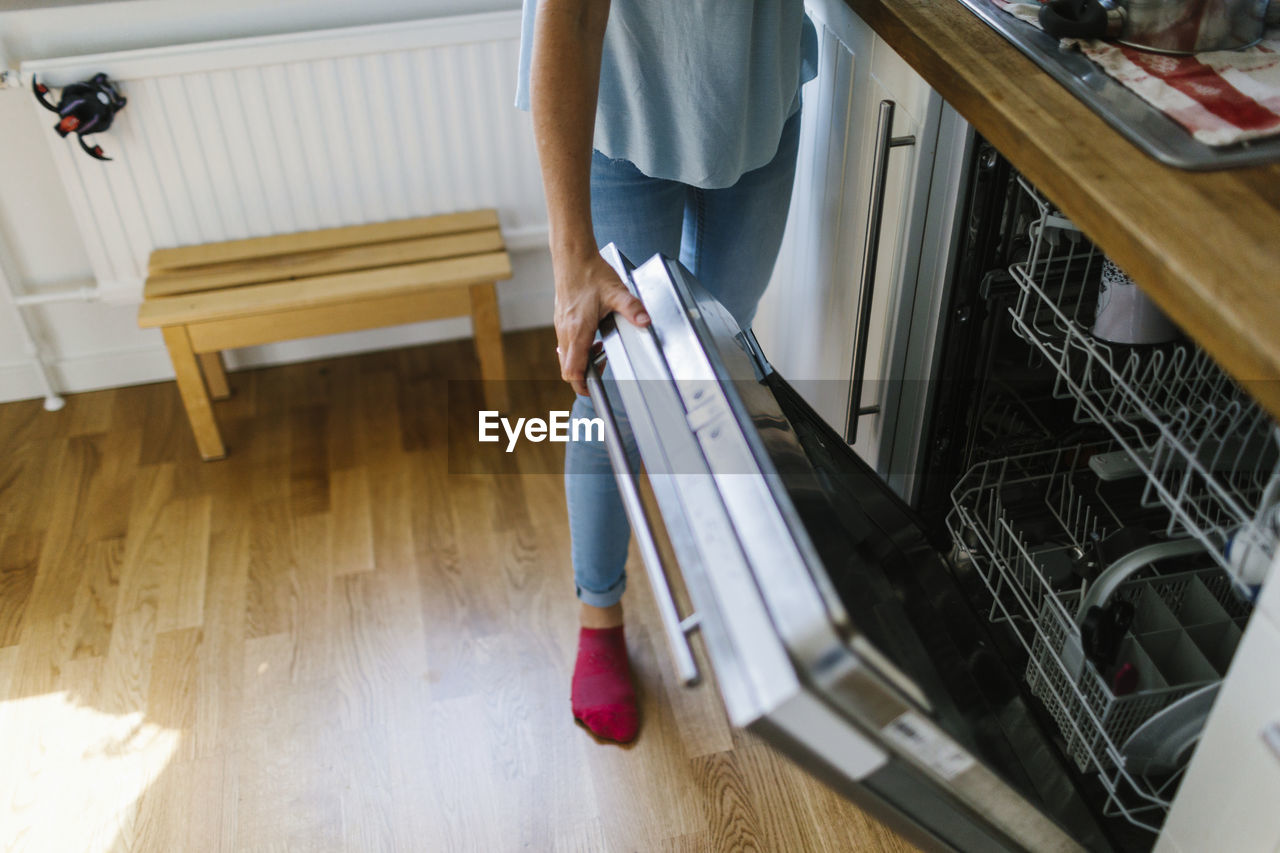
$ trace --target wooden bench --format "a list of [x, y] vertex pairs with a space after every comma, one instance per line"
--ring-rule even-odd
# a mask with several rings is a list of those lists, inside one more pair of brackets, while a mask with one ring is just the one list
[[494, 209], [153, 251], [138, 320], [142, 327], [161, 327], [200, 454], [206, 461], [224, 457], [226, 452], [210, 402], [230, 395], [220, 352], [238, 347], [443, 318], [470, 315], [488, 406], [505, 409], [505, 369], [495, 283], [511, 277], [511, 268]]

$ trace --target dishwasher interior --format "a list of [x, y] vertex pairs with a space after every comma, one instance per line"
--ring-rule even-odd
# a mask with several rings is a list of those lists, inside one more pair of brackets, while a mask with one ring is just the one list
[[1109, 837], [1118, 849], [1149, 849], [1162, 824], [1243, 630], [1280, 531], [1280, 432], [1271, 418], [1174, 326], [1160, 343], [1116, 344], [1095, 335], [1105, 256], [1038, 191], [982, 142], [970, 189], [964, 236], [939, 362], [941, 367], [916, 504], [935, 543], [949, 551], [952, 570], [970, 607], [983, 616], [1005, 666], [1019, 676], [1022, 694]]

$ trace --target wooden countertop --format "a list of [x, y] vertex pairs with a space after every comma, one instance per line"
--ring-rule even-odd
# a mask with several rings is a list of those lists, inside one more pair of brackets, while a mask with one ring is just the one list
[[1280, 421], [1280, 164], [1198, 174], [1164, 166], [1132, 145], [957, 0], [846, 0], [849, 6], [1123, 269], [1186, 331]]

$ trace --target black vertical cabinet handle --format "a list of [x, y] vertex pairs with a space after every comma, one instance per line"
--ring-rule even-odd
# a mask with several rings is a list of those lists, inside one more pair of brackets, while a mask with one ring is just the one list
[[861, 398], [865, 375], [870, 317], [873, 300], [890, 152], [892, 148], [915, 145], [914, 135], [891, 137], [895, 102], [887, 99], [880, 102], [873, 162], [870, 202], [864, 240], [860, 290], [860, 305], [857, 323], [844, 434], [846, 444], [856, 444], [859, 415], [878, 413], [879, 406], [861, 406]]

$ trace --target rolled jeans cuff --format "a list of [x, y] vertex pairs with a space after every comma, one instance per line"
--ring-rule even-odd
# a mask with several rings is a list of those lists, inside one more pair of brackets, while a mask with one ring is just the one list
[[619, 602], [626, 588], [626, 578], [624, 574], [620, 579], [606, 590], [601, 592], [586, 589], [580, 585], [576, 585], [577, 596], [581, 602], [590, 606], [601, 608], [611, 607]]

